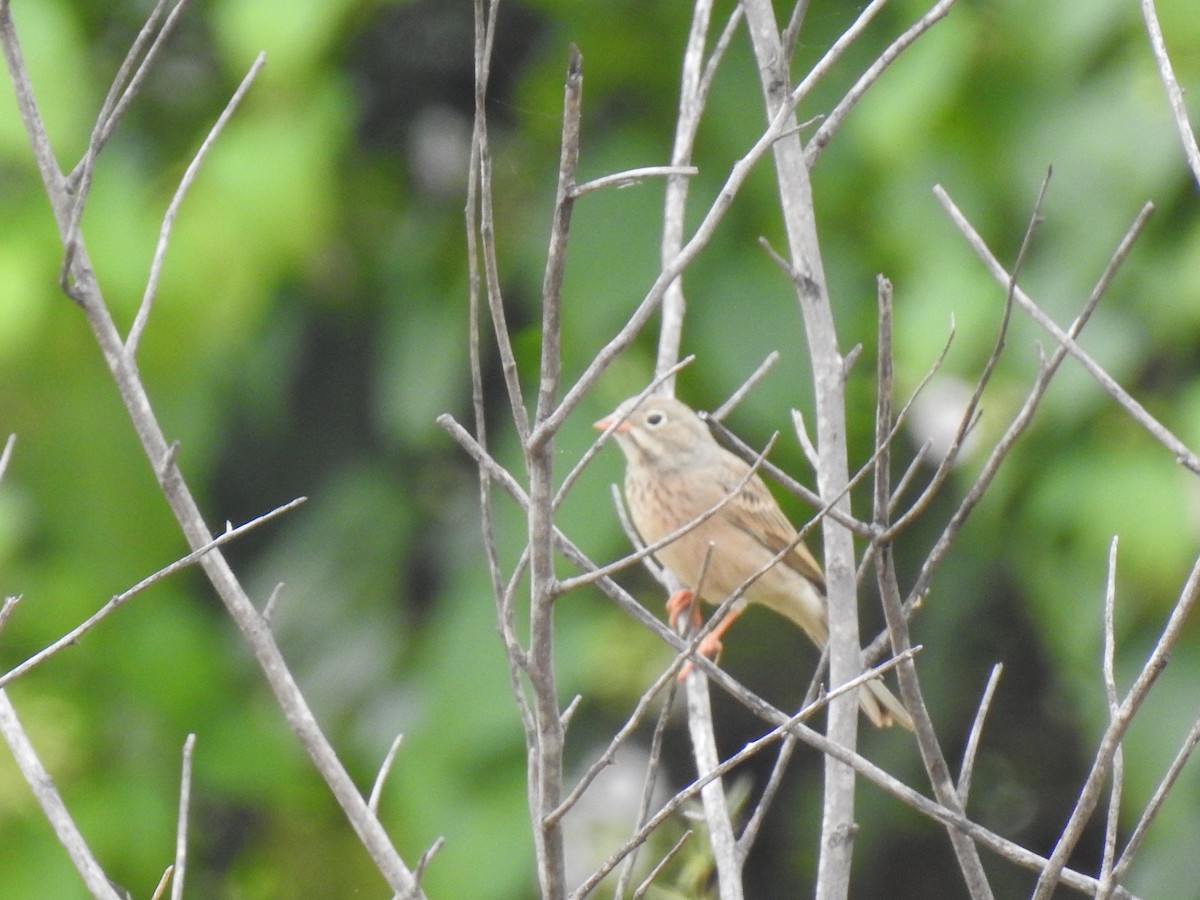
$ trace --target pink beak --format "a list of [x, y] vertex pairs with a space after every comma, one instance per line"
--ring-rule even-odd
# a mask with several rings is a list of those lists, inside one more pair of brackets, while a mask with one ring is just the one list
[[[610, 415], [593, 423], [593, 427], [598, 430], [603, 431], [607, 430], [612, 424], [614, 420], [614, 416]], [[632, 420], [626, 419], [614, 429], [614, 433], [627, 433], [632, 427]]]

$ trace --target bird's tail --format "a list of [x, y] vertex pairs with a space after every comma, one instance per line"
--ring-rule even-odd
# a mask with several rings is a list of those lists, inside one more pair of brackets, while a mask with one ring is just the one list
[[881, 681], [876, 679], [866, 682], [859, 690], [859, 705], [872, 724], [878, 727], [888, 727], [895, 724], [909, 731], [914, 731], [914, 725], [911, 717], [901, 702]]

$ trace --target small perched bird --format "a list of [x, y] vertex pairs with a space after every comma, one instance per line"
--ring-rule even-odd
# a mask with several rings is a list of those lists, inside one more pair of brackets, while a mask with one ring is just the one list
[[[625, 496], [633, 522], [642, 539], [651, 545], [719, 506], [713, 514], [654, 554], [686, 587], [667, 602], [672, 624], [687, 609], [698, 624], [701, 615], [694, 602], [696, 592], [708, 603], [719, 604], [786, 547], [786, 554], [747, 588], [741, 600], [699, 646], [700, 652], [713, 657], [721, 650], [721, 637], [747, 602], [760, 603], [794, 622], [823, 650], [828, 639], [826, 586], [820, 566], [804, 545], [760, 477], [744, 461], [718, 444], [702, 419], [682, 402], [666, 396], [649, 396], [639, 401], [632, 397], [593, 427], [604, 431], [615, 424], [613, 433], [626, 459]], [[913, 721], [899, 700], [879, 681], [869, 681], [859, 691], [860, 706], [873, 724], [882, 728], [894, 723], [911, 730]]]

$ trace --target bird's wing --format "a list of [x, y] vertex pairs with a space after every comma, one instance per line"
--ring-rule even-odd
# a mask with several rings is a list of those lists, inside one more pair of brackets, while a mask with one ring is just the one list
[[[816, 585], [821, 592], [825, 592], [825, 582], [820, 566], [804, 544], [795, 542], [797, 533], [760, 477], [755, 473], [721, 511], [732, 525], [750, 536], [774, 556], [791, 544], [791, 551], [783, 558], [782, 562]], [[735, 490], [745, 473], [744, 467], [738, 479], [720, 485], [723, 495]]]

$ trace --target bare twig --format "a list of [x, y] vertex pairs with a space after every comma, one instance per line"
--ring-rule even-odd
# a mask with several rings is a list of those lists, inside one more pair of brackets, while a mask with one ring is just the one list
[[653, 882], [667, 865], [683, 847], [686, 842], [692, 837], [694, 832], [689, 829], [682, 835], [632, 894], [632, 900], [642, 900]]
[[172, 878], [174, 871], [174, 865], [168, 865], [165, 869], [151, 897], [151, 900], [160, 900]]
[[922, 512], [944, 483], [967, 435], [976, 420], [978, 406], [1006, 344], [1017, 280], [1031, 245], [1034, 232], [1042, 220], [1041, 210], [1052, 173], [1048, 168], [1037, 194], [1008, 283], [1003, 312], [992, 351], [985, 362], [974, 389], [962, 413], [959, 425], [934, 474], [927, 486], [912, 506], [890, 529], [889, 538], [902, 531]]
[[1200, 186], [1200, 152], [1195, 133], [1189, 121], [1183, 90], [1176, 77], [1167, 51], [1153, 0], [1141, 0], [1141, 8], [1153, 55], [1159, 70], [1189, 167], [1196, 182]]
[[679, 176], [692, 177], [698, 174], [699, 170], [694, 166], [645, 166], [607, 175], [573, 186], [570, 193], [572, 199], [577, 199], [588, 193], [610, 187], [625, 188], [639, 183], [647, 178]]
[[[1119, 701], [1114, 670], [1115, 642], [1115, 629], [1114, 620], [1116, 587], [1115, 582], [1118, 539], [1114, 534], [1109, 550], [1104, 610], [1104, 646], [1102, 668], [1106, 699], [1111, 723], [1119, 713]], [[1109, 807], [1107, 811], [1104, 847], [1099, 880], [1101, 889], [1097, 896], [1101, 900], [1108, 900], [1113, 886], [1113, 870], [1123, 782], [1123, 748], [1119, 742], [1113, 755]]]
[[[1014, 292], [1014, 299], [1030, 317], [1052, 335], [1065, 350], [1070, 353], [1116, 402], [1132, 416], [1141, 426], [1174, 454], [1177, 461], [1195, 473], [1200, 473], [1200, 458], [1177, 437], [1156, 419], [1077, 344], [1073, 333], [1063, 331], [1019, 286]], [[993, 276], [1006, 286], [1009, 282], [1009, 277], [982, 239], [942, 188], [935, 185], [935, 194], [954, 222]], [[1153, 204], [1147, 203], [1123, 239], [1121, 248], [1115, 254], [1108, 270], [1114, 270], [1124, 256], [1133, 238], [1140, 231], [1153, 208]]]
[[998, 663], [993, 666], [972, 723], [964, 751], [957, 787], [957, 792], [960, 805], [965, 811], [968, 802], [975, 761], [984, 725], [1003, 670], [1003, 664]]
[[[892, 353], [892, 286], [881, 275], [878, 279], [878, 345], [875, 438], [878, 460], [874, 468], [874, 524], [880, 536], [875, 542], [878, 583], [893, 653], [898, 656], [910, 649], [911, 641], [894, 565], [891, 542], [885, 537], [891, 498], [889, 434], [892, 430], [891, 395], [893, 384]], [[911, 716], [921, 756], [936, 797], [942, 805], [960, 813], [964, 812], [926, 706], [914, 664], [908, 659], [897, 668], [902, 699]], [[990, 900], [993, 895], [975, 844], [956, 828], [948, 828], [948, 834], [970, 896], [979, 900]]]
[[368, 800], [368, 807], [373, 814], [378, 814], [378, 806], [384, 784], [395, 760], [403, 739], [403, 734], [398, 734], [394, 739], [385, 755], [375, 779]]
[[198, 562], [224, 544], [239, 537], [270, 520], [299, 506], [306, 498], [300, 497], [234, 529], [225, 531], [221, 535], [183, 557], [160, 569], [120, 594], [114, 596], [93, 614], [73, 629], [17, 666], [0, 676], [0, 688], [4, 687], [67, 646], [75, 644], [79, 639], [120, 606], [139, 593], [173, 574]]
[[1059, 880], [1066, 861], [1079, 839], [1099, 799], [1103, 783], [1108, 774], [1113, 756], [1127, 728], [1163, 669], [1171, 652], [1178, 640], [1190, 613], [1200, 595], [1200, 557], [1195, 563], [1156, 645], [1103, 735], [1075, 807], [1037, 883], [1033, 896], [1034, 900], [1048, 900]]
[[1121, 884], [1152, 823], [1185, 765], [1200, 742], [1200, 719], [1196, 719], [1177, 754], [1143, 812], [1114, 868], [1112, 880], [1113, 884]]
[[84, 838], [70, 815], [49, 774], [43, 766], [19, 719], [6, 691], [0, 689], [0, 734], [4, 737], [23, 776], [33, 792], [46, 817], [92, 896], [101, 900], [119, 900], [119, 896], [88, 847]]
[[182, 900], [187, 857], [187, 841], [193, 760], [196, 737], [192, 732], [186, 737], [182, 753], [182, 763], [180, 785], [180, 799], [177, 826], [175, 856], [173, 866], [168, 870], [173, 872], [171, 896], [172, 900]]
[[805, 155], [808, 165], [812, 166], [852, 108], [890, 65], [923, 34], [948, 13], [955, 0], [940, 0], [898, 38], [877, 58], [846, 95], [829, 114], [807, 145]]
[[[667, 694], [659, 714], [651, 740], [642, 793], [635, 821], [635, 829], [644, 825], [649, 815], [661, 766], [665, 734], [678, 682], [675, 676], [677, 668], [673, 663], [664, 674], [668, 681]], [[614, 890], [614, 900], [621, 900], [625, 895], [629, 882], [632, 878], [639, 848], [634, 848], [626, 859]]]
[[735, 408], [775, 365], [780, 358], [779, 351], [773, 350], [765, 357], [763, 361], [733, 394], [713, 412], [708, 414], [706, 420], [722, 420]]
[[194, 180], [205, 157], [241, 102], [265, 62], [265, 53], [260, 52], [198, 149], [180, 181], [164, 215], [150, 269], [149, 275], [143, 297], [125, 343], [125, 352], [132, 357], [136, 355], [138, 344], [148, 319], [157, 289], [173, 223], [183, 199]]

